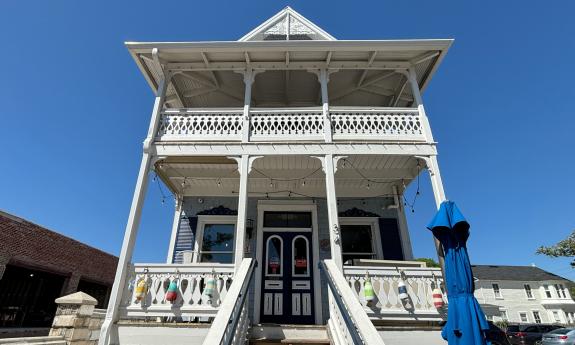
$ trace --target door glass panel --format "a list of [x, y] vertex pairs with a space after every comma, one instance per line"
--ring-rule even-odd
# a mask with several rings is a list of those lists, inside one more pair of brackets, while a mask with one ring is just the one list
[[266, 276], [278, 276], [282, 275], [283, 252], [282, 239], [277, 236], [272, 236], [267, 240], [266, 249], [267, 254], [266, 263]]
[[292, 263], [293, 265], [293, 276], [309, 276], [309, 249], [308, 242], [306, 238], [302, 236], [297, 236], [293, 241], [293, 259]]
[[312, 228], [311, 214], [310, 212], [264, 212], [264, 227], [281, 228]]
[[371, 225], [341, 225], [342, 245], [342, 254], [344, 263], [353, 259], [372, 259], [375, 255], [373, 248], [373, 243]]
[[233, 253], [235, 224], [205, 224], [203, 231], [203, 235], [200, 256], [200, 262], [229, 263], [233, 263]]

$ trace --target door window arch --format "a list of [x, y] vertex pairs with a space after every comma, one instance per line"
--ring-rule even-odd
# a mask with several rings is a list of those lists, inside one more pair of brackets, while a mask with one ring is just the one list
[[309, 242], [307, 238], [302, 235], [297, 235], [292, 241], [292, 271], [294, 277], [309, 277], [310, 272], [309, 267], [309, 258], [310, 253]]
[[276, 235], [273, 235], [268, 238], [266, 242], [266, 255], [265, 276], [282, 276], [283, 258], [283, 242], [282, 238]]

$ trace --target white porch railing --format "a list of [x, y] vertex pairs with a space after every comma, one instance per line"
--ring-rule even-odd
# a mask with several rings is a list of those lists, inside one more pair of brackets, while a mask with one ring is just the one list
[[[136, 264], [129, 276], [131, 283], [126, 287], [125, 296], [121, 309], [122, 315], [127, 317], [166, 316], [212, 317], [216, 315], [229, 290], [234, 277], [234, 265], [211, 264]], [[148, 290], [144, 298], [140, 302], [136, 300], [135, 286], [142, 279], [147, 279]], [[169, 284], [176, 279], [178, 284], [177, 299], [172, 303], [165, 299]], [[213, 276], [216, 281], [216, 291], [210, 298], [203, 293], [206, 280]]]
[[324, 136], [323, 115], [321, 108], [304, 108], [300, 109], [254, 109], [250, 110], [250, 138], [254, 141], [305, 140], [322, 140]]
[[379, 140], [392, 140], [396, 141], [411, 140], [415, 141], [424, 139], [423, 122], [417, 108], [392, 108], [370, 109], [336, 108], [330, 109], [331, 120], [333, 131], [333, 140], [348, 139], [364, 139], [368, 140], [376, 138]]
[[[243, 108], [205, 109], [169, 109], [162, 112], [156, 140], [162, 142], [197, 142], [214, 141], [241, 142], [243, 138], [249, 138], [250, 142], [304, 141], [321, 142], [325, 140], [324, 116], [321, 108], [281, 108], [265, 109], [251, 108], [249, 116], [249, 127], [243, 118]], [[418, 108], [392, 108], [330, 107], [329, 112], [333, 141], [379, 141], [426, 142], [424, 122]], [[243, 135], [243, 131], [249, 131], [249, 136]]]
[[236, 274], [236, 279], [228, 291], [228, 296], [221, 306], [220, 310], [216, 316], [206, 337], [202, 345], [234, 345], [245, 344], [249, 325], [247, 300], [248, 290], [251, 283], [256, 262], [254, 259], [246, 258], [242, 262]]
[[[386, 320], [420, 320], [437, 321], [442, 320], [442, 316], [434, 306], [432, 292], [437, 283], [442, 284], [441, 270], [437, 268], [403, 268], [404, 282], [410, 299], [404, 300], [399, 299], [398, 286], [400, 279], [400, 272], [393, 267], [351, 266], [344, 266], [344, 273], [346, 281], [352, 289], [354, 295], [370, 318]], [[375, 294], [375, 299], [369, 303], [365, 299], [364, 285], [368, 271]]]
[[328, 321], [328, 328], [331, 342], [336, 345], [345, 344], [354, 345], [359, 344], [380, 345], [384, 345], [383, 341], [364, 309], [359, 303], [357, 297], [353, 294], [342, 273], [333, 260], [323, 260], [321, 266], [326, 275], [329, 289], [329, 298], [330, 318]]
[[243, 127], [243, 109], [239, 108], [229, 108], [227, 109], [169, 109], [163, 112], [161, 116], [161, 120], [156, 138], [162, 141], [240, 141]]

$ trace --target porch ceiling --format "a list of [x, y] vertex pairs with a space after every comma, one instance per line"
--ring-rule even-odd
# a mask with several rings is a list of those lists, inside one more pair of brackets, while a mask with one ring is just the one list
[[[360, 155], [341, 159], [338, 163], [338, 168], [335, 177], [337, 197], [371, 197], [393, 194], [392, 186], [397, 186], [400, 191], [414, 179], [423, 166], [418, 167], [418, 160], [411, 156], [364, 156]], [[255, 161], [248, 179], [248, 189], [251, 196], [288, 197], [325, 197], [325, 176], [318, 159], [306, 156], [266, 156]], [[172, 191], [185, 196], [237, 196], [239, 185], [239, 174], [234, 160], [214, 157], [215, 159], [190, 157], [176, 159], [170, 158], [160, 161], [156, 165], [156, 172]]]
[[321, 68], [329, 68], [332, 72], [329, 85], [330, 103], [337, 106], [409, 106], [413, 101], [410, 88], [404, 86], [406, 77], [394, 70], [414, 65], [421, 90], [425, 88], [450, 46], [453, 40], [392, 40], [388, 41], [275, 41], [231, 42], [126, 42], [127, 48], [155, 93], [162, 67], [152, 57], [152, 49], [157, 48], [159, 60], [163, 67], [178, 71], [167, 91], [167, 103], [172, 108], [191, 107], [234, 107], [243, 105], [244, 86], [241, 75], [234, 72], [249, 67], [266, 72], [257, 76], [253, 92], [252, 105], [261, 107], [312, 106], [320, 103], [319, 86], [316, 76], [306, 71]]

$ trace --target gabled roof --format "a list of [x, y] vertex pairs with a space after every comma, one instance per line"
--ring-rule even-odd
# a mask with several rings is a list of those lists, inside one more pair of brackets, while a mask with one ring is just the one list
[[254, 41], [277, 40], [328, 40], [332, 41], [336, 39], [328, 33], [288, 6], [242, 37], [237, 41]]
[[480, 280], [491, 280], [495, 281], [499, 280], [506, 281], [525, 281], [523, 282], [532, 281], [563, 281], [570, 282], [570, 280], [557, 275], [534, 266], [517, 266], [495, 265], [472, 265], [473, 276]]

